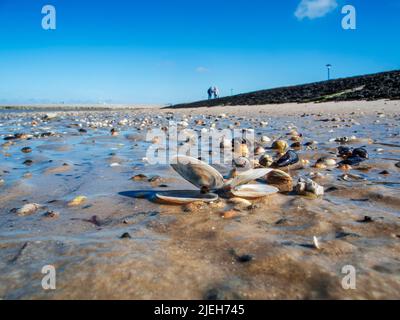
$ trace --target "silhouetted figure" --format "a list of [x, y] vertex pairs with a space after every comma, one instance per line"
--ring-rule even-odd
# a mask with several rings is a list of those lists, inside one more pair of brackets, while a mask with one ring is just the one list
[[209, 101], [211, 98], [212, 100], [213, 92], [213, 88], [211, 87], [207, 90], [208, 96]]

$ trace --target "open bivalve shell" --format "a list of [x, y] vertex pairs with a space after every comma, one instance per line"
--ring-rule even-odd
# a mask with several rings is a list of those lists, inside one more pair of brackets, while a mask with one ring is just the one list
[[197, 201], [212, 202], [218, 200], [218, 195], [213, 193], [209, 193], [209, 191], [224, 191], [229, 190], [232, 195], [244, 198], [258, 198], [279, 192], [277, 188], [268, 185], [260, 184], [247, 184], [264, 176], [274, 170], [269, 168], [255, 169], [251, 169], [240, 173], [232, 179], [224, 180], [223, 176], [215, 169], [204, 162], [189, 156], [180, 155], [176, 157], [171, 165], [173, 169], [177, 172], [186, 180], [201, 190], [195, 191], [186, 190], [161, 192], [156, 194], [156, 198], [164, 202], [175, 204], [184, 204]]

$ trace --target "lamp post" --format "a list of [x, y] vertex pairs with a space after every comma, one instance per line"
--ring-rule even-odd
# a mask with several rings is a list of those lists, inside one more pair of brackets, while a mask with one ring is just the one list
[[327, 67], [328, 77], [328, 82], [330, 79], [330, 72], [332, 65], [331, 64], [327, 64], [326, 67]]

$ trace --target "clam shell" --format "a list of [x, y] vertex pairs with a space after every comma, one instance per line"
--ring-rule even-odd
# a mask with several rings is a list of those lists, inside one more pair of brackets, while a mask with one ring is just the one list
[[279, 192], [279, 190], [275, 187], [267, 185], [257, 184], [246, 184], [244, 185], [238, 186], [231, 190], [232, 194], [237, 197], [250, 199], [263, 197], [266, 196]]
[[211, 190], [221, 189], [224, 185], [224, 179], [222, 175], [215, 169], [209, 165], [204, 162], [192, 157], [180, 155], [173, 159], [173, 164], [171, 164], [172, 168], [178, 173], [185, 179], [200, 189], [204, 187]]
[[232, 187], [236, 187], [240, 185], [246, 184], [252, 181], [260, 178], [264, 176], [270, 172], [274, 170], [273, 169], [265, 168], [260, 168], [258, 169], [254, 169], [248, 170], [244, 172], [238, 173], [237, 176], [232, 179], [228, 184], [228, 185]]
[[218, 200], [218, 195], [211, 193], [203, 194], [198, 191], [194, 190], [195, 191], [187, 190], [169, 191], [164, 192], [156, 193], [156, 198], [166, 203], [179, 205], [180, 204], [185, 204], [194, 202], [198, 201], [207, 202], [212, 202]]

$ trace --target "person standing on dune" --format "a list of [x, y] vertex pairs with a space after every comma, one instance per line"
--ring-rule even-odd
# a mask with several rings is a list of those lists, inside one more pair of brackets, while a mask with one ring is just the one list
[[215, 86], [214, 85], [213, 91], [214, 97], [215, 99], [219, 98], [219, 89]]
[[213, 92], [213, 88], [211, 87], [207, 90], [208, 96], [209, 101], [211, 99], [212, 99]]

